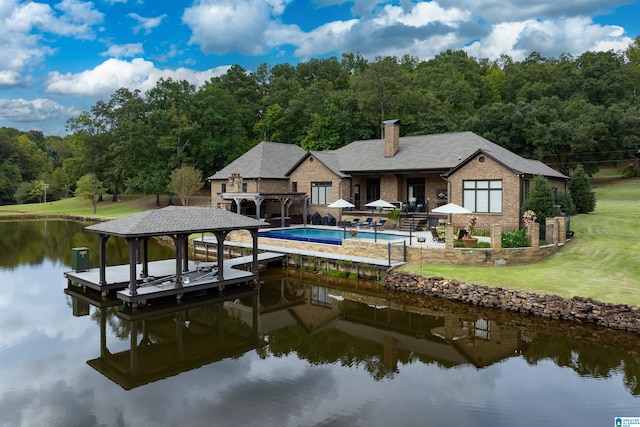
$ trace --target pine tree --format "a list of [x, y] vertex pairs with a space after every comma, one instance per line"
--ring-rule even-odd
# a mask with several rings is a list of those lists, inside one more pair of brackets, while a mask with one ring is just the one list
[[578, 164], [571, 176], [571, 179], [569, 183], [569, 193], [575, 205], [577, 213], [590, 213], [594, 211], [596, 206], [596, 195], [591, 189], [589, 178], [582, 164]]
[[555, 204], [553, 191], [548, 181], [545, 177], [538, 175], [534, 179], [530, 192], [529, 197], [523, 204], [523, 211], [531, 210], [531, 211], [535, 212], [542, 231], [546, 222], [546, 218], [555, 216], [558, 214], [557, 207], [553, 205]]

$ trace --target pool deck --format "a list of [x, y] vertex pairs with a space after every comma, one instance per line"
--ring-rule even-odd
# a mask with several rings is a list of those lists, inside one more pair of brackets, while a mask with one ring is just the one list
[[[321, 251], [316, 251], [280, 246], [259, 244], [259, 250], [271, 253], [277, 253], [291, 255], [297, 255], [320, 258], [335, 261], [349, 261], [361, 264], [367, 264], [381, 268], [396, 267], [405, 264], [405, 262], [384, 259], [361, 256], [350, 255]], [[217, 245], [216, 237], [208, 236], [198, 238], [193, 239], [194, 245], [201, 243], [206, 246], [211, 245]], [[250, 243], [225, 240], [224, 245], [227, 247], [248, 248], [252, 248], [252, 244]], [[336, 227], [324, 227], [329, 229], [336, 230]], [[314, 228], [323, 228], [320, 226], [314, 226]], [[362, 239], [365, 241], [371, 241], [371, 239]], [[287, 240], [282, 240], [285, 245]]]

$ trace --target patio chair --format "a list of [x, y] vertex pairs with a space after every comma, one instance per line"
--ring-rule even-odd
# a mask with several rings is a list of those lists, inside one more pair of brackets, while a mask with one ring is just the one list
[[373, 219], [372, 217], [368, 217], [364, 222], [357, 224], [357, 227], [368, 227], [372, 223]]
[[382, 219], [375, 223], [371, 223], [369, 226], [372, 228], [376, 228], [384, 226], [385, 222], [386, 224], [386, 219]]
[[431, 230], [432, 238], [434, 242], [440, 243], [444, 243], [445, 241], [445, 239], [439, 236], [437, 229], [434, 227], [432, 227]]
[[462, 238], [468, 235], [468, 234], [467, 230], [463, 229], [460, 229], [459, 232], [457, 240], [459, 241], [463, 239]]
[[354, 218], [353, 220], [349, 221], [344, 221], [344, 225], [348, 227], [356, 227], [358, 224], [360, 220], [360, 218]]

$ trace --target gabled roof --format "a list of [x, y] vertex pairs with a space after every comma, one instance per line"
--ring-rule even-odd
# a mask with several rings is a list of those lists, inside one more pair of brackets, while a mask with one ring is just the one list
[[225, 167], [208, 178], [208, 180], [227, 179], [234, 173], [238, 173], [242, 178], [249, 179], [261, 178], [264, 179], [287, 179], [287, 173], [306, 155], [306, 151], [297, 145], [277, 143], [263, 141]]
[[309, 153], [313, 155], [335, 174], [340, 177], [346, 177], [349, 175], [343, 173], [340, 168], [341, 164], [340, 159], [336, 151], [312, 151]]
[[471, 132], [451, 133], [404, 137], [400, 138], [399, 150], [394, 157], [384, 157], [384, 142], [380, 139], [356, 141], [335, 151], [339, 159], [341, 172], [350, 174], [374, 172], [381, 173], [387, 172], [420, 171], [447, 172], [457, 167], [469, 159], [480, 150], [508, 168], [518, 173], [535, 175], [539, 174], [550, 177], [569, 178], [538, 161], [526, 159], [482, 137]]

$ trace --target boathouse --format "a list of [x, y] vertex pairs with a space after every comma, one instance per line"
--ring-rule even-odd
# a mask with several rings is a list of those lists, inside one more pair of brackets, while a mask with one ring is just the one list
[[[88, 226], [86, 230], [100, 234], [99, 268], [85, 271], [73, 271], [64, 273], [68, 280], [99, 291], [104, 295], [110, 290], [117, 290], [118, 298], [128, 303], [142, 303], [149, 299], [175, 295], [178, 300], [186, 293], [216, 288], [224, 289], [227, 285], [251, 282], [258, 279], [258, 229], [267, 226], [265, 222], [223, 210], [207, 207], [170, 206], [159, 210], [151, 210], [137, 214]], [[223, 255], [223, 244], [228, 234], [235, 230], [246, 230], [251, 234], [253, 246], [250, 271], [245, 271], [231, 267], [233, 263], [226, 265]], [[188, 236], [198, 233], [212, 233], [218, 242], [217, 263], [203, 263], [188, 260]], [[174, 260], [148, 262], [148, 239], [163, 236], [169, 237], [174, 243], [176, 256]], [[123, 238], [128, 242], [129, 265], [111, 266], [107, 267], [108, 257], [106, 250], [106, 242], [112, 236]]]

